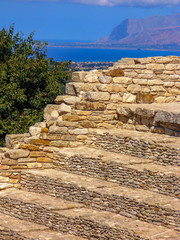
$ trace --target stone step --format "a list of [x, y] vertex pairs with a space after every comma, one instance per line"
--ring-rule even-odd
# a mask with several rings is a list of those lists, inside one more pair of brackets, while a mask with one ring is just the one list
[[62, 233], [55, 231], [50, 230], [48, 227], [38, 224], [23, 220], [7, 215], [0, 213], [0, 239], [3, 240], [83, 240], [84, 238], [79, 237], [69, 234]]
[[59, 169], [63, 171], [75, 173], [81, 175], [93, 177], [104, 180], [118, 183], [123, 186], [127, 186], [140, 189], [149, 190], [163, 194], [179, 198], [180, 196], [179, 184], [180, 180], [180, 171], [179, 167], [175, 166], [167, 166], [159, 165], [155, 164], [152, 160], [125, 155], [118, 153], [109, 152], [102, 150], [86, 147], [80, 147], [78, 148], [66, 148], [58, 149], [54, 154], [54, 158], [53, 162], [55, 166]]
[[117, 110], [118, 118], [120, 122], [117, 124], [121, 125], [121, 128], [127, 128], [127, 129], [131, 128], [138, 131], [148, 132], [149, 131], [156, 133], [165, 134], [173, 136], [180, 136], [180, 103], [155, 103], [151, 104], [125, 104], [117, 105]]
[[70, 233], [87, 239], [95, 239], [130, 240], [165, 239], [171, 239], [178, 240], [178, 232], [167, 228], [163, 226], [157, 226], [153, 224], [142, 222], [139, 220], [132, 219], [116, 214], [109, 212], [93, 210], [85, 207], [81, 204], [74, 203], [52, 197], [46, 195], [23, 191], [17, 190], [10, 192], [6, 191], [0, 192], [0, 212], [24, 220], [28, 221], [48, 227], [55, 231]]
[[180, 199], [165, 196], [145, 190], [135, 189], [119, 186], [119, 184], [109, 182], [97, 179], [54, 170], [46, 170], [44, 171], [34, 171], [28, 172], [22, 175], [22, 186], [28, 190], [34, 192], [42, 193], [68, 200], [84, 204], [95, 209], [108, 211], [147, 222], [158, 224], [171, 228], [180, 229]]
[[119, 129], [89, 129], [89, 136], [91, 136], [89, 142], [85, 142], [88, 146], [92, 146], [112, 152], [121, 153], [142, 158], [152, 159], [155, 163], [165, 165], [173, 165], [180, 166], [180, 138], [164, 135], [151, 133], [149, 132], [145, 133], [127, 130]]

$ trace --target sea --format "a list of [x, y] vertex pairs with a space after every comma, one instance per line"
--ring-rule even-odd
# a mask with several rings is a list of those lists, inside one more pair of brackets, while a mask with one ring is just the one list
[[133, 58], [140, 58], [158, 56], [180, 56], [180, 51], [168, 51], [140, 50], [136, 50], [106, 49], [79, 48], [59, 47], [48, 47], [47, 52], [47, 56], [50, 58], [54, 58], [55, 61], [61, 61], [65, 60], [67, 61], [71, 60], [74, 62], [105, 62], [114, 61], [114, 62], [126, 57]]

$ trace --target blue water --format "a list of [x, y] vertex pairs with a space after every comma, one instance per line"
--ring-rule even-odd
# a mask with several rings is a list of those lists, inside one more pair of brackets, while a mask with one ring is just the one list
[[75, 62], [99, 61], [117, 61], [125, 57], [140, 58], [145, 57], [162, 56], [166, 56], [173, 55], [180, 56], [180, 51], [153, 51], [145, 50], [147, 51], [141, 50], [130, 50], [110, 49], [96, 49], [76, 48], [70, 48], [52, 47], [48, 47], [48, 51], [47, 54], [49, 58], [53, 58], [57, 61], [67, 60], [67, 61], [71, 60]]

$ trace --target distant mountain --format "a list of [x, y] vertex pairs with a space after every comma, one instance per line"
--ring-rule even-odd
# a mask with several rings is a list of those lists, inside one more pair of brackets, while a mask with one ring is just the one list
[[98, 40], [96, 44], [120, 46], [141, 47], [150, 47], [174, 46], [178, 48], [180, 47], [180, 13], [176, 13], [168, 16], [157, 16], [157, 15], [141, 19], [127, 19], [123, 21], [117, 26], [114, 28], [109, 36]]

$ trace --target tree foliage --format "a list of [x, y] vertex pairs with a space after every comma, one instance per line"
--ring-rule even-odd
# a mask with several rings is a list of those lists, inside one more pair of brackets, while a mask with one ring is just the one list
[[0, 32], [0, 141], [2, 141], [7, 133], [21, 133], [27, 131], [29, 126], [33, 124], [36, 121], [42, 120], [43, 107], [49, 103], [52, 103], [57, 95], [62, 94], [62, 85], [69, 77], [69, 68], [70, 62], [53, 62], [53, 59], [47, 59], [47, 43], [33, 40], [34, 33], [31, 33], [27, 38], [23, 38], [23, 34], [15, 33], [14, 26], [13, 24], [7, 31], [4, 27]]

